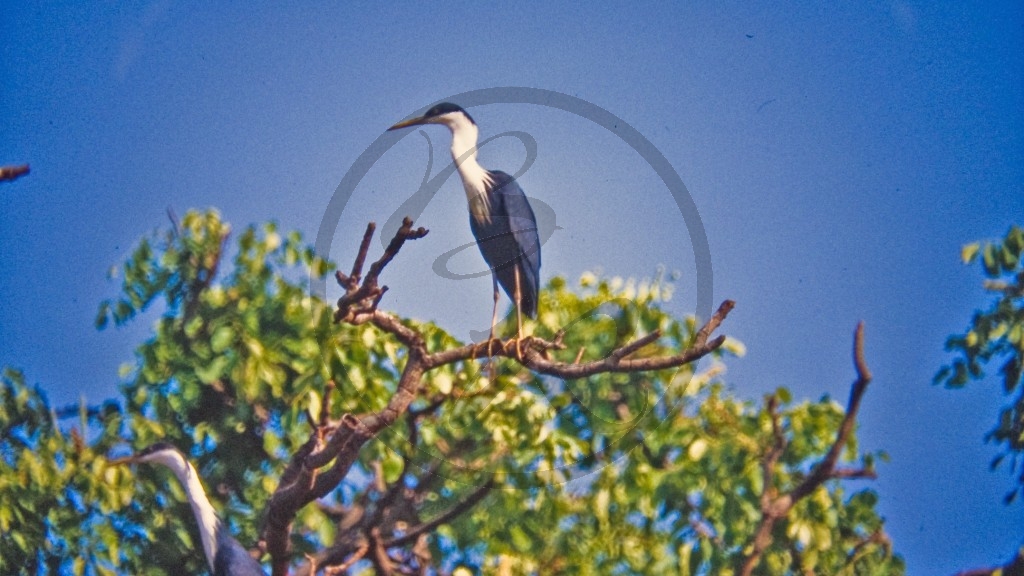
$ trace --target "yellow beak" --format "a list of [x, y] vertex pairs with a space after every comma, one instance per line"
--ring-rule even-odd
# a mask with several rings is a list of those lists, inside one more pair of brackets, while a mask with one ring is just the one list
[[388, 131], [390, 131], [416, 125], [421, 125], [426, 123], [426, 119], [422, 117], [418, 117], [407, 120], [402, 121], [388, 128]]

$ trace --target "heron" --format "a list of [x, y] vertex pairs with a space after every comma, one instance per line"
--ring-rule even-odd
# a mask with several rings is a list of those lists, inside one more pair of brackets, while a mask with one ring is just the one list
[[166, 442], [159, 442], [148, 447], [131, 456], [112, 461], [117, 464], [152, 463], [160, 464], [169, 468], [185, 488], [186, 494], [198, 524], [201, 539], [207, 562], [213, 576], [265, 576], [260, 564], [250, 556], [244, 547], [232, 537], [218, 517], [205, 492], [194, 467], [177, 448]]
[[517, 320], [516, 355], [521, 358], [522, 316], [536, 318], [541, 260], [540, 244], [536, 217], [525, 194], [513, 177], [504, 172], [488, 170], [480, 166], [477, 160], [478, 127], [472, 117], [460, 106], [447, 102], [433, 106], [422, 116], [402, 121], [390, 127], [389, 131], [416, 125], [439, 124], [446, 126], [452, 134], [451, 152], [466, 194], [470, 216], [470, 227], [483, 257], [491, 271], [494, 303], [487, 347], [489, 353], [496, 323], [500, 285], [516, 307]]

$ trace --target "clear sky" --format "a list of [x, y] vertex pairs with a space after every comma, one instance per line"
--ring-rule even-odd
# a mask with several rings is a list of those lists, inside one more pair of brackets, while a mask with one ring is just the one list
[[[861, 446], [891, 453], [875, 484], [892, 538], [914, 574], [938, 574], [1005, 561], [1024, 540], [1024, 504], [1002, 505], [1011, 477], [986, 468], [996, 449], [982, 443], [1003, 401], [995, 381], [954, 392], [931, 386], [932, 375], [948, 358], [941, 346], [985, 300], [978, 272], [958, 263], [961, 244], [1001, 234], [1024, 219], [1024, 5], [1014, 0], [977, 4], [889, 1], [820, 6], [815, 3], [626, 4], [580, 8], [548, 2], [492, 8], [478, 2], [439, 6], [334, 3], [303, 7], [213, 8], [177, 2], [32, 4], [7, 2], [0, 25], [0, 164], [31, 163], [32, 175], [0, 188], [0, 363], [20, 367], [58, 403], [114, 396], [119, 366], [151, 329], [151, 317], [120, 330], [94, 331], [97, 304], [118, 291], [106, 274], [144, 233], [168, 225], [165, 208], [217, 207], [236, 228], [272, 219], [313, 239], [344, 174], [389, 125], [432, 103], [474, 89], [515, 86], [555, 90], [603, 107], [640, 132], [671, 162], [693, 196], [710, 243], [715, 302], [731, 297], [739, 304], [722, 329], [748, 345], [745, 358], [728, 360], [726, 379], [738, 395], [755, 400], [781, 384], [807, 399], [829, 394], [844, 401], [853, 376], [849, 352], [854, 324], [866, 321], [868, 360], [876, 376], [861, 412]], [[537, 161], [519, 180], [529, 195], [553, 208], [560, 228], [545, 246], [542, 279], [600, 269], [609, 275], [651, 277], [659, 264], [682, 273], [673, 311], [693, 313], [697, 280], [692, 246], [679, 210], [651, 167], [614, 133], [576, 116], [538, 104], [489, 104], [471, 108], [484, 136], [523, 131], [537, 141]], [[490, 319], [490, 281], [440, 279], [430, 268], [436, 255], [471, 241], [462, 186], [447, 181], [418, 221], [433, 231], [390, 270], [385, 306], [406, 315], [437, 320], [464, 339]], [[336, 230], [331, 257], [348, 265], [367, 220], [386, 221], [418, 187], [426, 167], [427, 141], [412, 129], [372, 167], [356, 188]], [[503, 137], [480, 151], [483, 166], [515, 172], [527, 156], [518, 140]], [[428, 126], [436, 173], [448, 162], [448, 134]], [[451, 269], [474, 273], [484, 267], [474, 249], [453, 259]]]

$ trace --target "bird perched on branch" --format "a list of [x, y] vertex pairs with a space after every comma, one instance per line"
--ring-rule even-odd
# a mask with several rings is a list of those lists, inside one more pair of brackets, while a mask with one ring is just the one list
[[168, 467], [183, 485], [197, 522], [206, 559], [213, 576], [265, 576], [258, 562], [250, 556], [244, 547], [232, 537], [216, 515], [214, 509], [208, 499], [195, 469], [180, 451], [168, 443], [160, 442], [144, 449], [132, 456], [112, 461], [116, 464], [155, 463]]
[[422, 116], [403, 121], [391, 126], [389, 131], [416, 125], [439, 124], [446, 126], [452, 133], [451, 152], [465, 190], [469, 207], [471, 229], [482, 254], [492, 273], [494, 303], [488, 348], [494, 337], [500, 286], [514, 303], [517, 311], [517, 328], [516, 351], [520, 357], [519, 340], [522, 335], [522, 315], [532, 318], [536, 317], [541, 259], [540, 244], [536, 218], [525, 194], [513, 178], [504, 172], [487, 170], [477, 163], [478, 128], [471, 116], [459, 106], [451, 103], [441, 103], [431, 108]]

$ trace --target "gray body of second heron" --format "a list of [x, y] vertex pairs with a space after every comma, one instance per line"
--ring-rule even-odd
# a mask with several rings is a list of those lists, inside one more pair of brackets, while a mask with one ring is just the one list
[[121, 460], [124, 463], [155, 463], [169, 468], [183, 485], [198, 526], [206, 560], [213, 576], [265, 576], [260, 564], [252, 558], [243, 546], [233, 538], [217, 516], [202, 486], [196, 470], [180, 451], [168, 443], [160, 442], [144, 449], [132, 456]]

